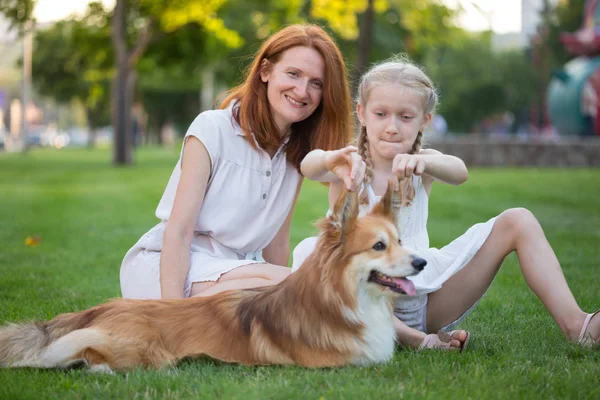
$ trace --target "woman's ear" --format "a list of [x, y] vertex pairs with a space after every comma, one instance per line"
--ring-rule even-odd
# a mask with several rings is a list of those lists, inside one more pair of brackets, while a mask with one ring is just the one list
[[267, 83], [269, 79], [271, 73], [272, 65], [266, 58], [261, 61], [260, 76], [263, 83]]

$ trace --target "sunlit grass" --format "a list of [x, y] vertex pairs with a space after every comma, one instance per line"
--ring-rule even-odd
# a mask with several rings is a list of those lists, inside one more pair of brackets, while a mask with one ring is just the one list
[[[241, 367], [208, 361], [187, 361], [172, 371], [138, 371], [112, 376], [94, 376], [81, 371], [0, 370], [0, 399], [25, 398], [131, 399], [228, 398], [316, 398], [600, 398], [600, 351], [591, 352], [565, 342], [549, 315], [525, 284], [514, 256], [509, 257], [491, 289], [462, 327], [472, 331], [471, 348], [464, 354], [400, 351], [390, 363], [366, 368], [307, 370], [295, 367]], [[119, 295], [119, 267], [126, 250], [157, 221], [153, 213], [180, 151], [176, 149], [145, 149], [138, 152], [133, 168], [111, 168], [109, 150], [31, 151], [27, 156], [0, 154], [0, 321], [50, 318], [58, 313], [82, 309]], [[582, 307], [589, 312], [600, 305], [598, 278], [600, 274], [600, 206], [596, 181], [600, 182], [599, 170], [563, 169], [471, 169], [469, 182], [460, 187], [434, 186], [430, 205], [429, 228], [432, 245], [441, 247], [471, 226], [511, 207], [528, 207], [539, 219], [562, 264], [569, 283]], [[317, 232], [312, 223], [326, 212], [326, 187], [305, 181], [293, 223], [291, 245]], [[39, 237], [39, 245], [31, 247], [25, 244], [27, 237]]]

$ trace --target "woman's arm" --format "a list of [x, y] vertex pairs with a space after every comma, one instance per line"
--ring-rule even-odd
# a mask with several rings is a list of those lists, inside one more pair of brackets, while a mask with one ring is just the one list
[[173, 207], [164, 234], [164, 243], [160, 263], [160, 276], [161, 298], [165, 299], [174, 298], [184, 298], [184, 284], [190, 265], [190, 249], [195, 223], [203, 202], [211, 168], [211, 162], [207, 151], [201, 141], [193, 136], [189, 136], [186, 140], [183, 152], [183, 157], [181, 165], [181, 175], [174, 200]]
[[291, 223], [296, 204], [300, 191], [303, 180], [300, 178], [292, 205], [284, 222], [272, 241], [264, 248], [262, 254], [265, 261], [273, 265], [288, 266], [290, 251], [290, 231]]

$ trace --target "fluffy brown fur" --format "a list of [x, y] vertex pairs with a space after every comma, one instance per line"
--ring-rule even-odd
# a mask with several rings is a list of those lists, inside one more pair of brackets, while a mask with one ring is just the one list
[[244, 364], [297, 364], [307, 367], [326, 367], [385, 361], [393, 354], [395, 334], [392, 323], [392, 304], [395, 297], [411, 286], [403, 277], [415, 274], [424, 267], [424, 261], [400, 247], [395, 224], [394, 192], [390, 189], [371, 213], [358, 218], [358, 199], [355, 193], [342, 193], [333, 214], [320, 222], [321, 233], [316, 250], [299, 270], [278, 285], [266, 288], [229, 291], [212, 296], [179, 300], [135, 300], [119, 299], [83, 311], [59, 315], [50, 321], [31, 324], [13, 324], [0, 328], [0, 367], [19, 367], [62, 368], [83, 361], [95, 371], [109, 371], [144, 366], [160, 367], [173, 364], [182, 358], [206, 356], [223, 361]]

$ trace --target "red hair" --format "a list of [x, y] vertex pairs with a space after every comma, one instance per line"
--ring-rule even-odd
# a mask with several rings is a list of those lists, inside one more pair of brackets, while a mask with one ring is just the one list
[[267, 84], [261, 81], [260, 75], [263, 59], [273, 64], [277, 62], [285, 51], [293, 47], [302, 46], [314, 49], [323, 57], [325, 65], [322, 100], [311, 116], [302, 121], [292, 124], [290, 138], [285, 150], [288, 161], [298, 169], [302, 160], [308, 152], [315, 149], [332, 150], [338, 149], [350, 142], [353, 129], [352, 109], [345, 64], [339, 49], [333, 40], [320, 26], [310, 25], [292, 25], [280, 30], [264, 42], [248, 69], [243, 83], [229, 91], [228, 95], [219, 107], [227, 108], [233, 100], [239, 101], [234, 116], [252, 146], [256, 148], [252, 133], [261, 148], [266, 149], [280, 147], [283, 141], [271, 113], [267, 96]]

